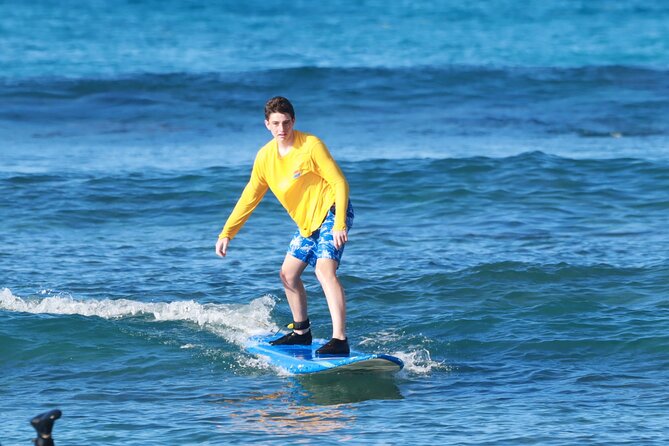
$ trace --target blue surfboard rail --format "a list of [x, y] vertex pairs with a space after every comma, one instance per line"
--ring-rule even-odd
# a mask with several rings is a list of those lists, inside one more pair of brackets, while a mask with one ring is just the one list
[[328, 341], [315, 338], [311, 346], [300, 346], [296, 345], [284, 346], [273, 346], [269, 343], [282, 335], [252, 337], [245, 348], [249, 353], [266, 358], [271, 365], [278, 367], [292, 374], [305, 374], [331, 372], [360, 372], [371, 373], [396, 372], [402, 369], [404, 365], [401, 359], [391, 355], [383, 354], [369, 354], [352, 350], [348, 356], [339, 356], [317, 357], [315, 351]]

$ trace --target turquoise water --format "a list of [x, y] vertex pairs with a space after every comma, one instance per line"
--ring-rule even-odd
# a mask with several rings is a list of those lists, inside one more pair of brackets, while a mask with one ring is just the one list
[[[0, 213], [0, 444], [28, 444], [34, 433], [28, 422], [35, 415], [57, 407], [64, 412], [54, 429], [57, 444], [158, 445], [331, 443], [500, 445], [665, 444], [669, 438], [668, 383], [669, 245], [669, 84], [666, 79], [669, 8], [661, 2], [590, 3], [573, 1], [520, 3], [500, 0], [467, 5], [456, 2], [373, 2], [200, 4], [195, 2], [88, 2], [67, 7], [51, 2], [3, 3], [0, 19]], [[275, 331], [291, 318], [277, 274], [294, 225], [274, 198], [268, 196], [233, 243], [225, 261], [214, 255], [215, 239], [247, 179], [256, 150], [270, 138], [261, 121], [264, 100], [283, 93], [297, 105], [297, 128], [319, 134], [339, 161], [350, 183], [357, 221], [339, 273], [348, 293], [350, 341], [357, 350], [392, 353], [405, 360], [406, 369], [394, 376], [294, 377], [244, 352], [248, 337]], [[305, 276], [316, 337], [329, 335], [329, 314], [316, 279], [309, 269]]]

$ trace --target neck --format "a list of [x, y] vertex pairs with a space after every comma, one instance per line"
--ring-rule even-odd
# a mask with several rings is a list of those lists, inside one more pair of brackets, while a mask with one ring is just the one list
[[293, 146], [293, 141], [277, 141], [277, 144], [280, 150], [288, 150], [292, 148]]
[[294, 140], [294, 134], [293, 137], [289, 140], [281, 141], [277, 140], [277, 144], [279, 151], [282, 156], [288, 153], [293, 148]]

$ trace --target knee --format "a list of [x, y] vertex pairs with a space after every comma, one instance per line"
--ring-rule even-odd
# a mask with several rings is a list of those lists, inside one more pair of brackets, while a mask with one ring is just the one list
[[282, 282], [286, 287], [293, 288], [300, 283], [300, 274], [296, 274], [295, 272], [291, 272], [286, 270], [282, 268], [279, 273], [280, 278]]
[[321, 284], [330, 283], [338, 280], [336, 274], [336, 269], [319, 267], [318, 264], [315, 269], [315, 274], [318, 280]]

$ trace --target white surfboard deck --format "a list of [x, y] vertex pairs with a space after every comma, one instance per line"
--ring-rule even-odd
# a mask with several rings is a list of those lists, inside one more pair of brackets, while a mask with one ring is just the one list
[[393, 373], [401, 370], [404, 364], [399, 358], [384, 354], [371, 354], [353, 351], [347, 356], [339, 356], [317, 357], [315, 351], [328, 341], [321, 339], [314, 339], [311, 346], [288, 345], [273, 346], [268, 343], [282, 336], [283, 334], [250, 338], [245, 350], [255, 355], [265, 358], [270, 364], [280, 368], [292, 374], [303, 374], [335, 372]]

